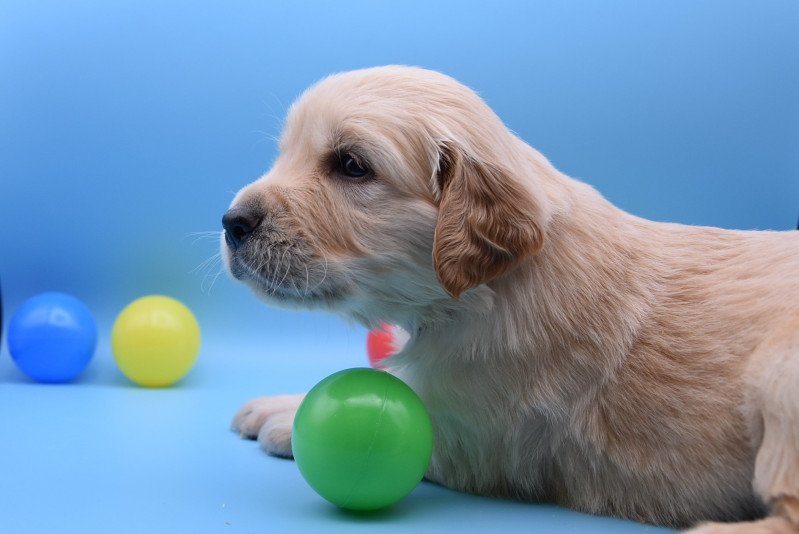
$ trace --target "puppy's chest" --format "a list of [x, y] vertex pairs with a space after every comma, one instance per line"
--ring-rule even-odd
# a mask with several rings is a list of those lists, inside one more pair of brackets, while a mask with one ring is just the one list
[[[681, 424], [690, 424], [682, 419], [670, 420], [655, 409], [641, 405], [646, 414], [637, 414], [644, 420], [653, 419], [654, 427], [648, 430], [617, 408], [607, 413], [610, 400], [586, 384], [581, 390], [556, 388], [534, 373], [515, 372], [498, 375], [493, 367], [467, 364], [459, 368], [408, 369], [401, 375], [419, 394], [430, 411], [435, 433], [435, 447], [429, 478], [458, 490], [528, 500], [549, 500], [592, 510], [608, 510], [612, 499], [627, 499], [625, 492], [614, 494], [615, 488], [634, 488], [641, 506], [660, 506], [663, 496], [653, 489], [663, 480], [680, 480], [681, 467], [689, 463], [684, 451], [697, 451], [697, 446], [688, 447], [681, 441], [658, 440], [658, 436], [685, 436], [691, 434]], [[696, 491], [719, 491], [711, 488], [739, 486], [741, 481], [749, 480], [746, 469], [721, 469], [714, 473], [705, 473], [697, 466], [693, 475], [698, 481]], [[733, 452], [743, 447], [738, 443], [714, 454], [730, 466], [743, 464]], [[711, 451], [718, 443], [710, 438], [702, 447]], [[702, 465], [706, 458], [700, 454], [695, 460]]]
[[[620, 485], [639, 484], [622, 473], [607, 448], [607, 436], [596, 430], [597, 410], [594, 402], [596, 391], [587, 385], [580, 391], [559, 389], [532, 372], [514, 372], [497, 375], [495, 368], [467, 364], [457, 368], [419, 370], [401, 375], [420, 395], [429, 411], [434, 425], [435, 445], [430, 478], [458, 490], [532, 500], [549, 500], [567, 502], [581, 494], [602, 494], [601, 481], [616, 480]], [[585, 473], [594, 473], [598, 487], [586, 488]]]
[[519, 481], [524, 487], [524, 496], [547, 497], [554, 460], [552, 454], [565, 439], [567, 424], [555, 424], [539, 410], [540, 397], [536, 394], [535, 385], [505, 377], [501, 380], [487, 371], [477, 372], [468, 365], [456, 372], [427, 372], [402, 376], [419, 394], [430, 412], [435, 434], [435, 446], [430, 478], [461, 490], [519, 497]]

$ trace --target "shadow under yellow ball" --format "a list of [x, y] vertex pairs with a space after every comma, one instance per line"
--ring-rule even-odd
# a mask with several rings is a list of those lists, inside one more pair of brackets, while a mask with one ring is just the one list
[[164, 296], [154, 295], [140, 298], [129, 304], [118, 316], [113, 327], [111, 341], [114, 357], [120, 369], [131, 381], [146, 387], [165, 387], [173, 385], [185, 376], [193, 367], [199, 351], [201, 338], [199, 325], [193, 313], [183, 304], [175, 299]]

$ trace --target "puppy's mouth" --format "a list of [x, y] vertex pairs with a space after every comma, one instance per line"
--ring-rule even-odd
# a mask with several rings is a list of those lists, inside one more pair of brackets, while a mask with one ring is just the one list
[[255, 240], [242, 247], [232, 249], [222, 236], [223, 246], [229, 272], [234, 278], [245, 283], [262, 298], [279, 303], [311, 307], [322, 305], [332, 306], [344, 296], [344, 292], [338, 288], [329, 275], [329, 269], [327, 262], [314, 259], [300, 244], [288, 242], [262, 243]]

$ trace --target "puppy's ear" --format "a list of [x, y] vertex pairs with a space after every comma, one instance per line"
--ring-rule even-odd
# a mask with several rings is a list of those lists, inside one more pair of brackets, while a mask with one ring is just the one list
[[465, 291], [493, 279], [514, 268], [523, 260], [537, 253], [544, 244], [537, 205], [529, 192], [504, 168], [470, 158], [460, 147], [445, 141], [441, 145], [437, 181], [440, 194], [439, 211], [433, 246], [433, 263], [438, 279], [449, 294], [456, 299]]

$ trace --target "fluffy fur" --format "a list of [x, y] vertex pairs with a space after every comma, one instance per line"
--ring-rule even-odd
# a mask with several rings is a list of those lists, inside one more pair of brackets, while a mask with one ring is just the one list
[[[743, 232], [651, 222], [620, 211], [587, 185], [561, 174], [540, 154], [511, 133], [475, 93], [443, 74], [407, 67], [382, 67], [330, 76], [306, 92], [291, 109], [280, 144], [281, 154], [267, 175], [242, 190], [232, 204], [259, 222], [235, 249], [222, 243], [229, 271], [267, 301], [283, 306], [326, 309], [371, 327], [383, 322], [399, 325], [411, 335], [403, 350], [387, 364], [423, 398], [435, 424], [435, 447], [429, 479], [466, 492], [534, 501], [545, 500], [587, 512], [683, 528], [705, 521], [736, 522], [704, 524], [703, 532], [799, 532], [799, 232]], [[244, 406], [234, 420], [233, 427], [249, 438], [258, 435], [268, 452], [291, 456], [291, 422], [301, 396], [258, 399]], [[348, 177], [339, 164], [351, 156], [369, 173], [361, 178]]]

